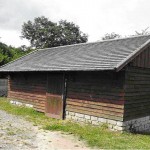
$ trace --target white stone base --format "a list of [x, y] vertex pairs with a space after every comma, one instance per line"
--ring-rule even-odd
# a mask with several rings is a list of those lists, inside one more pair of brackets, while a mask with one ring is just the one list
[[144, 117], [131, 120], [127, 121], [119, 121], [103, 118], [87, 115], [74, 112], [72, 112], [66, 111], [66, 119], [72, 120], [80, 122], [89, 123], [95, 125], [101, 125], [106, 123], [107, 125], [108, 123], [108, 128], [112, 130], [118, 131], [122, 131], [139, 132], [149, 132], [150, 130], [150, 116], [148, 116]]
[[33, 105], [31, 104], [26, 104], [15, 100], [11, 100], [10, 103], [16, 105], [20, 106], [24, 106], [28, 107], [33, 108]]
[[97, 125], [108, 124], [108, 128], [112, 129], [110, 130], [115, 130], [122, 131], [124, 129], [123, 124], [123, 122], [119, 121], [112, 120], [104, 118], [97, 117], [83, 114], [72, 112], [66, 111], [66, 119], [73, 120], [79, 122], [89, 123], [95, 125]]

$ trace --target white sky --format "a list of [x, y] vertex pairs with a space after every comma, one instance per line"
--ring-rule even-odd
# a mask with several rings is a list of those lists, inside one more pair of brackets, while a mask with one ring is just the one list
[[29, 20], [33, 20], [35, 17], [44, 16], [55, 22], [57, 22], [62, 19], [66, 19], [67, 21], [71, 21], [80, 26], [81, 31], [89, 35], [89, 42], [94, 41], [99, 41], [104, 34], [114, 32], [122, 35], [122, 36], [134, 34], [136, 31], [140, 31], [150, 26], [150, 0], [0, 0], [0, 33], [1, 41], [9, 45], [16, 46], [16, 47], [25, 44], [29, 45], [28, 41], [20, 39], [21, 31], [21, 27], [23, 23]]

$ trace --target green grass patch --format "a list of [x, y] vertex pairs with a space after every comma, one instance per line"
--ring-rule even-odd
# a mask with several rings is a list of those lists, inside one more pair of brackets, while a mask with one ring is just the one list
[[99, 127], [94, 127], [91, 125], [83, 125], [69, 121], [65, 121], [54, 119], [49, 118], [44, 115], [44, 113], [41, 113], [34, 110], [30, 108], [16, 106], [9, 103], [9, 101], [5, 98], [0, 98], [0, 109], [12, 114], [17, 115], [19, 115], [30, 121], [32, 121], [34, 125], [38, 125], [46, 130], [57, 131], [61, 131], [78, 136], [80, 140], [81, 139], [87, 142], [88, 145], [92, 147], [97, 147], [101, 149], [150, 149], [150, 135], [134, 134], [123, 132], [125, 133], [115, 132], [110, 131], [105, 127], [107, 126]]

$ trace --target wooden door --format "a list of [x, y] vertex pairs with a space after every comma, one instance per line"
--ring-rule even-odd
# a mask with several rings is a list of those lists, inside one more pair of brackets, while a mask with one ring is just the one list
[[48, 80], [47, 88], [47, 92], [46, 109], [46, 115], [52, 118], [62, 119], [63, 117], [63, 92], [64, 88], [63, 79], [64, 81], [63, 77], [63, 74], [51, 74], [53, 75], [48, 75], [47, 82]]

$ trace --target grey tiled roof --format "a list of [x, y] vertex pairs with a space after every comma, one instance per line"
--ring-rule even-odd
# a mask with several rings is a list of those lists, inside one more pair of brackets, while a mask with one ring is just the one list
[[1, 67], [0, 68], [0, 72], [4, 71], [6, 72], [27, 71], [78, 71], [85, 71], [106, 70], [113, 70], [120, 66], [121, 65], [134, 54], [140, 50], [144, 45], [149, 44], [150, 35], [146, 35], [148, 36], [142, 36], [120, 39], [103, 41], [92, 43], [79, 44], [66, 46], [62, 46], [53, 48], [49, 48], [40, 50], [37, 50], [27, 55], [7, 64]]

